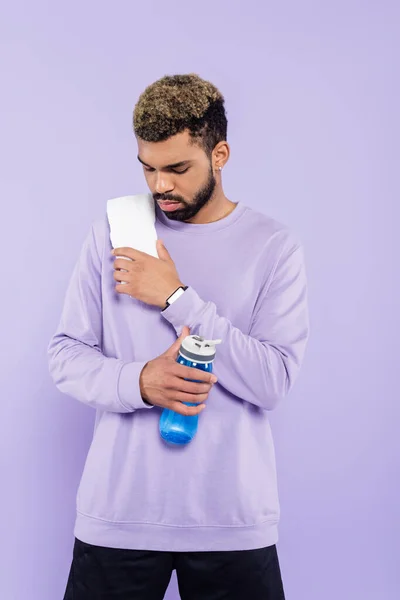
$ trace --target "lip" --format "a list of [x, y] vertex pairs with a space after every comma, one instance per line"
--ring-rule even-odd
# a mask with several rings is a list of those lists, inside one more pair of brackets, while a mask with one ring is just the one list
[[182, 206], [183, 205], [179, 202], [165, 201], [158, 201], [158, 203], [161, 209], [165, 211], [172, 211]]

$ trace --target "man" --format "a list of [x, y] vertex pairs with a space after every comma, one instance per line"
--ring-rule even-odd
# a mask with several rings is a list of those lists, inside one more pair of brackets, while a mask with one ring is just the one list
[[[308, 319], [305, 270], [301, 245], [285, 226], [240, 202], [230, 201], [223, 193], [222, 171], [229, 158], [224, 98], [215, 86], [193, 74], [165, 77], [145, 89], [134, 110], [134, 129], [146, 181], [156, 203], [157, 258], [131, 248], [111, 248], [108, 218], [95, 220], [85, 241], [68, 288], [60, 324], [49, 345], [50, 372], [58, 389], [96, 409], [96, 426], [78, 492], [74, 551], [65, 599], [162, 599], [175, 568], [182, 600], [246, 600], [282, 600], [284, 593], [276, 548], [279, 509], [274, 452], [268, 414], [287, 395], [299, 371], [308, 337]], [[176, 362], [181, 341], [190, 333], [221, 340], [215, 360], [214, 376]], [[169, 446], [159, 435], [159, 420], [163, 407], [185, 415], [200, 415], [196, 437], [184, 447]], [[177, 289], [176, 301], [166, 302]], [[193, 408], [183, 402], [197, 403]]]

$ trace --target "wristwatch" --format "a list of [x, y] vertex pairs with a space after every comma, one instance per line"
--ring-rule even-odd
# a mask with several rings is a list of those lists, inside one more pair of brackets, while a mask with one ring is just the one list
[[189, 286], [180, 286], [167, 298], [166, 302], [166, 306], [161, 310], [163, 311], [165, 310], [174, 302], [181, 296], [188, 287]]

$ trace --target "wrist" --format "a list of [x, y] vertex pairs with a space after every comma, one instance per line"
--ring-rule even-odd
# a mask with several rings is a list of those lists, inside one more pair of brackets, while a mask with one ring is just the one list
[[146, 363], [143, 368], [140, 374], [139, 378], [139, 382], [140, 394], [142, 399], [145, 403], [150, 405], [150, 403], [148, 401], [148, 399], [144, 390], [143, 373], [144, 370], [148, 364], [149, 363]]
[[182, 284], [184, 283], [179, 282], [174, 288], [166, 299], [162, 307], [161, 306], [162, 310], [164, 310], [179, 298], [184, 292], [188, 287], [189, 286]]

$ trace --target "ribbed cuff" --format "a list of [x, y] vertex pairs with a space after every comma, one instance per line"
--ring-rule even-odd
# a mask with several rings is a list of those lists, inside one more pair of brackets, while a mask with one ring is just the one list
[[135, 410], [145, 408], [153, 408], [154, 406], [145, 402], [141, 396], [139, 380], [141, 372], [148, 361], [137, 361], [124, 364], [120, 372], [118, 383], [118, 397], [122, 405], [129, 409], [133, 412]]

